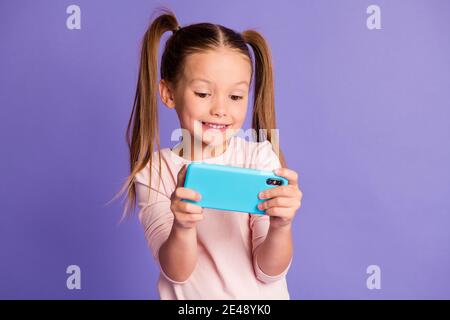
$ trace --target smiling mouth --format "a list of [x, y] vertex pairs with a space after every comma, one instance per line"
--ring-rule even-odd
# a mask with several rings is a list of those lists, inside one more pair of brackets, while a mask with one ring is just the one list
[[203, 125], [204, 125], [210, 128], [217, 129], [225, 129], [231, 126], [231, 124], [226, 124], [214, 123], [201, 121]]

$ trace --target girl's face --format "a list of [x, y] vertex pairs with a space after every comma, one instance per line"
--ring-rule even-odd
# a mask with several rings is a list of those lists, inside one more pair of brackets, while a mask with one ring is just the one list
[[223, 146], [230, 137], [242, 127], [247, 112], [249, 88], [251, 76], [251, 63], [247, 56], [227, 48], [222, 48], [216, 50], [191, 54], [186, 57], [184, 69], [175, 89], [162, 80], [160, 84], [160, 92], [163, 102], [170, 108], [175, 108], [179, 118], [181, 127], [189, 131], [192, 143], [196, 139], [202, 142], [202, 147], [211, 146]]

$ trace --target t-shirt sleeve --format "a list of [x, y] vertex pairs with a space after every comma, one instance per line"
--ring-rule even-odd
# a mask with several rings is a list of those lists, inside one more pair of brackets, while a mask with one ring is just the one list
[[[256, 277], [261, 281], [265, 283], [270, 283], [282, 279], [287, 273], [290, 267], [292, 260], [290, 262], [283, 272], [278, 275], [272, 276], [265, 274], [258, 265], [256, 257], [256, 248], [265, 240], [270, 224], [270, 216], [265, 215], [250, 214], [250, 226], [252, 233], [252, 249], [253, 265]], [[259, 143], [258, 142], [253, 159], [256, 168], [262, 170], [273, 170], [281, 167], [280, 160], [274, 151], [271, 142], [267, 140]]]
[[178, 284], [183, 282], [178, 282], [170, 278], [162, 269], [159, 259], [159, 250], [161, 246], [169, 237], [173, 223], [174, 217], [170, 207], [171, 203], [170, 196], [165, 190], [163, 180], [170, 178], [163, 175], [161, 180], [157, 170], [152, 164], [152, 175], [150, 184], [150, 176], [149, 163], [148, 165], [136, 174], [135, 178], [136, 196], [139, 209], [138, 217], [144, 229], [145, 238], [152, 253], [160, 268], [161, 274], [170, 282]]

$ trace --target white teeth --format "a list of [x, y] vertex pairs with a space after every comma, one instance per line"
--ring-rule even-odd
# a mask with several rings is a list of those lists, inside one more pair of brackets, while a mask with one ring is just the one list
[[218, 125], [205, 122], [201, 122], [204, 124], [209, 127], [216, 129], [222, 129], [228, 126], [226, 125]]

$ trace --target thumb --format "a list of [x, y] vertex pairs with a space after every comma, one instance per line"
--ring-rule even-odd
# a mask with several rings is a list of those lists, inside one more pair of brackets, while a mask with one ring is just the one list
[[187, 164], [184, 164], [182, 168], [179, 171], [177, 175], [177, 187], [183, 187], [184, 185], [185, 176], [187, 167]]

